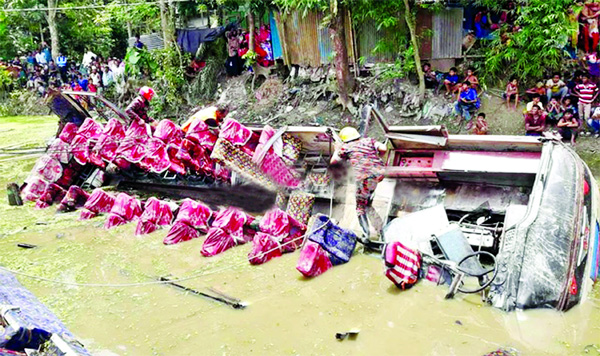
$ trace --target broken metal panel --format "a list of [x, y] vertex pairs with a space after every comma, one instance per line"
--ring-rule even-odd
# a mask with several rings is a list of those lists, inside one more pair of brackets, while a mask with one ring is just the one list
[[[573, 252], [578, 248], [581, 225], [582, 176], [581, 171], [581, 164], [570, 150], [561, 145], [549, 143], [543, 157], [543, 165], [536, 181], [527, 214], [517, 226], [505, 232], [501, 251], [498, 257], [499, 274], [490, 291], [490, 298], [494, 306], [506, 310], [542, 307], [549, 307], [565, 310], [578, 301], [581, 288], [577, 288], [577, 284], [582, 282], [573, 262]], [[571, 289], [575, 280], [575, 290]]]
[[452, 8], [433, 13], [432, 59], [457, 58], [462, 57], [463, 19], [463, 8]]

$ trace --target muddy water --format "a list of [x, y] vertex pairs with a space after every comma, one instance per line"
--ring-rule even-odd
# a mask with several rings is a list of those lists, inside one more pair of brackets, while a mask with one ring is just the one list
[[[51, 284], [19, 276], [20, 281], [53, 310], [95, 355], [373, 355], [478, 355], [502, 347], [513, 347], [525, 355], [599, 355], [595, 348], [585, 346], [594, 344], [600, 349], [600, 283], [587, 301], [566, 313], [545, 310], [505, 313], [484, 305], [478, 296], [459, 295], [455, 300], [443, 300], [446, 289], [422, 281], [413, 289], [402, 292], [393, 287], [383, 275], [381, 261], [375, 257], [357, 253], [348, 264], [339, 266], [312, 280], [304, 280], [295, 269], [298, 253], [286, 255], [261, 266], [250, 266], [246, 260], [250, 245], [238, 247], [214, 258], [204, 258], [199, 255], [202, 239], [167, 247], [163, 245], [164, 230], [139, 238], [133, 235], [134, 225], [121, 226], [110, 231], [102, 230], [103, 218], [78, 223], [76, 213], [55, 215], [52, 208], [41, 211], [29, 206], [15, 208], [6, 206], [5, 190], [0, 191], [0, 265], [28, 273], [68, 282], [114, 284], [148, 282], [159, 276], [183, 277], [202, 274], [199, 278], [180, 283], [201, 291], [210, 286], [247, 302], [247, 309], [238, 310], [162, 285], [120, 288], [108, 287], [75, 287]], [[33, 164], [32, 160], [0, 162], [0, 190], [10, 180], [22, 181]], [[38, 122], [19, 123], [28, 133], [28, 140], [39, 129], [39, 139], [55, 129], [54, 118], [42, 127]], [[355, 340], [336, 341], [334, 334], [360, 328], [360, 333]], [[25, 139], [7, 131], [0, 133], [2, 144]], [[19, 241], [37, 245], [36, 249], [24, 250], [16, 246]], [[10, 122], [0, 128], [15, 127], [15, 123]]]
[[[587, 302], [566, 313], [545, 310], [505, 313], [482, 304], [478, 296], [459, 296], [456, 300], [444, 301], [445, 288], [422, 282], [411, 290], [402, 292], [391, 286], [382, 274], [382, 263], [375, 257], [357, 253], [347, 265], [339, 266], [312, 280], [304, 280], [294, 268], [299, 254], [289, 254], [261, 266], [250, 266], [246, 259], [250, 246], [241, 246], [214, 258], [201, 258], [199, 252], [203, 238], [169, 247], [162, 246], [165, 230], [139, 238], [133, 236], [134, 225], [122, 226], [108, 232], [97, 226], [103, 221], [74, 222], [77, 214], [60, 215], [57, 221], [50, 211], [36, 211], [31, 207], [23, 207], [21, 215], [29, 215], [28, 229], [0, 238], [0, 264], [46, 277], [73, 282], [112, 283], [147, 282], [158, 276], [184, 277], [203, 271], [206, 276], [180, 283], [198, 290], [213, 287], [248, 303], [246, 310], [238, 310], [162, 285], [121, 288], [64, 287], [20, 277], [21, 282], [45, 302], [93, 352], [103, 355], [190, 355], [291, 354], [307, 355], [346, 354], [477, 355], [501, 347], [512, 347], [527, 355], [551, 354], [558, 355], [582, 354], [586, 345], [595, 344], [600, 348], [600, 303], [598, 288]], [[335, 341], [334, 334], [360, 328], [360, 333], [355, 340]], [[24, 250], [15, 246], [19, 241], [39, 245], [36, 249]]]

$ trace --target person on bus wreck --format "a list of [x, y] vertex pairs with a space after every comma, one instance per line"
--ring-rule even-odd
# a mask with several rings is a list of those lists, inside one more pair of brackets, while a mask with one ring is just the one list
[[140, 124], [147, 123], [152, 125], [154, 120], [148, 116], [147, 112], [150, 106], [150, 102], [155, 95], [155, 91], [151, 88], [147, 86], [145, 86], [139, 89], [139, 94], [128, 106], [124, 112], [130, 117], [132, 121], [136, 121]]
[[339, 135], [343, 143], [334, 153], [331, 159], [331, 164], [336, 164], [344, 160], [348, 160], [354, 171], [356, 182], [356, 207], [359, 223], [363, 231], [361, 242], [368, 245], [370, 236], [369, 221], [367, 215], [367, 208], [369, 208], [372, 202], [373, 194], [379, 182], [383, 181], [384, 175], [384, 163], [381, 157], [387, 150], [386, 145], [368, 137], [362, 137], [356, 129], [352, 127], [346, 127], [341, 130]]

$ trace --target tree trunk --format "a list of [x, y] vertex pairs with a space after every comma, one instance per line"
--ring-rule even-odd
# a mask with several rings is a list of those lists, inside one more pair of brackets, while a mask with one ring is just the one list
[[346, 46], [346, 41], [344, 19], [345, 9], [343, 5], [339, 4], [337, 0], [331, 0], [330, 6], [332, 17], [329, 29], [330, 34], [332, 38], [335, 55], [334, 60], [335, 71], [338, 84], [338, 91], [339, 99], [344, 108], [344, 109], [353, 107], [349, 95], [353, 92], [354, 86], [354, 79], [351, 74], [349, 68], [348, 50]]
[[126, 26], [127, 24], [127, 30], [128, 38], [134, 37], [133, 36], [132, 25], [130, 21], [127, 21]]
[[254, 17], [250, 9], [248, 9], [247, 16], [248, 24], [249, 38], [248, 49], [249, 47], [249, 52], [254, 52], [255, 50], [254, 35], [255, 30], [255, 26]]
[[421, 101], [425, 98], [425, 84], [424, 77], [419, 50], [419, 42], [416, 33], [416, 22], [410, 7], [409, 0], [404, 0], [405, 8], [405, 20], [409, 29], [411, 41], [413, 48], [414, 57], [417, 74], [419, 82], [419, 97]]
[[59, 0], [48, 0], [48, 9], [49, 7], [47, 18], [51, 41], [51, 50], [52, 56], [55, 60], [59, 55], [60, 51], [59, 44], [58, 31], [56, 23], [56, 8], [58, 5]]
[[170, 13], [167, 5], [165, 0], [160, 0], [159, 5], [160, 10], [161, 26], [163, 34], [163, 39], [165, 48], [168, 48], [172, 46], [174, 42], [174, 38], [173, 33], [172, 24], [170, 20]]

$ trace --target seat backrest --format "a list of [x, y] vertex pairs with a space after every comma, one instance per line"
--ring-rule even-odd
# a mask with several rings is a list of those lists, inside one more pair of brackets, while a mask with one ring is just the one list
[[[451, 228], [444, 233], [438, 236], [435, 236], [435, 240], [446, 259], [457, 263], [467, 256], [473, 254], [474, 252], [458, 225], [451, 225]], [[480, 274], [485, 271], [476, 257], [467, 259], [461, 266], [461, 269], [470, 274]]]

